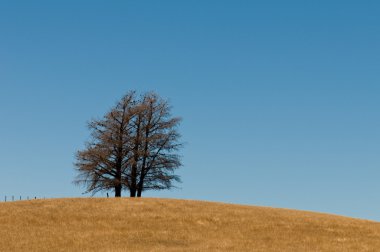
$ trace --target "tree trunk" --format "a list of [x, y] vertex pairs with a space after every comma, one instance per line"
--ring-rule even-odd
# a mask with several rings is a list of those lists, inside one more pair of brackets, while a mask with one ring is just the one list
[[134, 165], [133, 164], [131, 172], [131, 176], [130, 193], [130, 197], [135, 197], [136, 195], [137, 185], [136, 181], [137, 173], [137, 167], [138, 166]]
[[141, 176], [140, 180], [137, 186], [137, 197], [141, 197], [142, 195], [143, 186], [143, 182], [144, 176]]
[[136, 189], [132, 189], [131, 187], [130, 192], [130, 197], [136, 197]]
[[141, 197], [142, 195], [142, 188], [138, 187], [140, 188], [138, 188], [137, 197]]
[[115, 197], [121, 197], [121, 193], [122, 187], [121, 185], [117, 185], [116, 187], [115, 185]]

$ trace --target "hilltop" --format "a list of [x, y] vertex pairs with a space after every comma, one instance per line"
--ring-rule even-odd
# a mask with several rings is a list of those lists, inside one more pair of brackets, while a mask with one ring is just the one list
[[99, 198], [61, 199], [36, 200], [0, 203], [0, 251], [179, 251], [183, 250], [190, 251], [374, 251], [380, 249], [380, 223], [332, 215], [301, 211], [282, 209], [185, 200], [142, 198], [103, 199]]

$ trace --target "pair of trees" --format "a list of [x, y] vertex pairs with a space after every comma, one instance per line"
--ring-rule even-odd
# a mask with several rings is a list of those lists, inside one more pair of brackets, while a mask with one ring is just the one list
[[167, 101], [161, 98], [155, 93], [146, 93], [138, 97], [135, 91], [127, 93], [102, 119], [91, 121], [88, 125], [91, 132], [91, 140], [86, 143], [86, 148], [77, 153], [75, 166], [78, 174], [74, 182], [79, 185], [83, 185], [87, 188], [86, 192], [93, 192], [114, 190], [116, 197], [121, 197], [122, 190], [129, 190], [131, 197], [141, 197], [143, 191], [148, 190], [172, 189], [174, 181], [180, 182], [179, 176], [175, 175], [174, 171], [181, 166], [180, 156], [176, 153], [182, 146], [179, 141], [180, 135], [177, 130], [181, 118], [171, 116], [171, 109]]

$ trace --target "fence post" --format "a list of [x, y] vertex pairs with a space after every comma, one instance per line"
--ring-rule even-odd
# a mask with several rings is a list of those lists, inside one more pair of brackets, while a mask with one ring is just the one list
[[5, 203], [7, 200], [7, 196], [5, 196]]

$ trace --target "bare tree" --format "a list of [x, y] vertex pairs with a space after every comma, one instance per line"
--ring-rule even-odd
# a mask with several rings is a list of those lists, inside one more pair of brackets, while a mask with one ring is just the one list
[[99, 191], [114, 189], [115, 193], [115, 197], [121, 197], [121, 192], [128, 181], [125, 177], [128, 172], [128, 165], [130, 162], [130, 156], [129, 135], [131, 130], [130, 123], [134, 115], [135, 100], [135, 93], [131, 92], [126, 95], [100, 120], [92, 120], [88, 126], [91, 131], [91, 140], [86, 143], [86, 149], [77, 153], [77, 162], [75, 163], [76, 169], [79, 173], [74, 182], [80, 185], [85, 185], [87, 188], [86, 192], [91, 192], [94, 194]]
[[100, 120], [94, 120], [89, 123], [92, 138], [86, 145], [86, 149], [77, 153], [77, 159], [76, 168], [79, 173], [75, 181], [76, 184], [81, 184], [87, 187], [87, 192], [95, 193], [99, 191], [113, 189], [116, 197], [120, 197], [122, 189], [129, 189], [131, 197], [141, 197], [143, 190], [154, 190], [169, 189], [173, 187], [173, 181], [180, 181], [179, 176], [175, 175], [174, 171], [181, 166], [180, 157], [177, 153], [181, 146], [179, 142], [180, 135], [177, 130], [181, 118], [171, 117], [170, 108], [167, 102], [154, 93], [146, 93], [140, 99], [136, 99], [135, 92], [130, 92], [108, 113]]
[[181, 166], [180, 158], [176, 152], [183, 146], [179, 142], [180, 134], [176, 131], [181, 119], [177, 117], [172, 118], [170, 111], [171, 109], [167, 102], [154, 93], [147, 93], [142, 99], [141, 105], [144, 107], [139, 112], [141, 125], [139, 127], [140, 131], [141, 147], [140, 156], [138, 161], [137, 196], [141, 197], [143, 190], [154, 190], [171, 189], [173, 181], [180, 181], [179, 177], [173, 171]]

